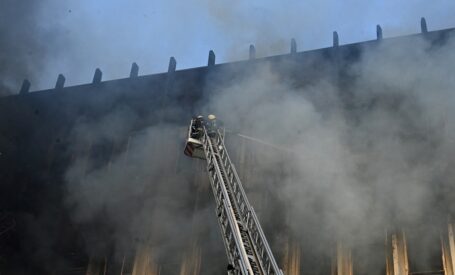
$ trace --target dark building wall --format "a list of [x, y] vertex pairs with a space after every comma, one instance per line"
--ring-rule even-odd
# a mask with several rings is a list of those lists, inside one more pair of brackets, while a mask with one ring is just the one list
[[[166, 73], [128, 78], [70, 87], [33, 92], [0, 99], [0, 209], [12, 214], [17, 222], [16, 229], [3, 239], [0, 267], [4, 266], [6, 270], [23, 270], [24, 274], [39, 268], [45, 273], [52, 269], [59, 270], [72, 261], [70, 256], [75, 250], [84, 263], [91, 252], [98, 256], [103, 254], [119, 261], [114, 248], [109, 244], [115, 237], [109, 235], [115, 222], [101, 219], [85, 221], [82, 226], [71, 217], [71, 205], [66, 200], [66, 176], [68, 169], [76, 160], [87, 159], [87, 166], [80, 176], [84, 177], [90, 170], [116, 161], [116, 155], [124, 156], [137, 133], [154, 126], [176, 125], [183, 133], [168, 132], [157, 138], [151, 153], [156, 155], [152, 162], [160, 163], [164, 157], [167, 169], [160, 174], [160, 184], [152, 181], [147, 194], [169, 198], [176, 196], [175, 192], [167, 193], [165, 179], [175, 177], [169, 186], [169, 190], [178, 190], [178, 184], [190, 184], [184, 192], [193, 192], [194, 196], [179, 198], [185, 203], [170, 209], [174, 217], [191, 216], [193, 207], [201, 207], [208, 211], [211, 206], [207, 199], [208, 187], [202, 168], [190, 160], [184, 158], [181, 153], [186, 125], [191, 116], [206, 110], [215, 112], [207, 99], [234, 82], [240, 82], [251, 77], [262, 67], [267, 66], [278, 75], [282, 81], [297, 89], [311, 86], [323, 79], [337, 87], [350, 116], [355, 120], [358, 110], [364, 108], [351, 102], [350, 87], [356, 76], [349, 67], [358, 61], [364, 52], [373, 51], [379, 45], [390, 48], [411, 45], [413, 40], [428, 39], [434, 47], [442, 46], [455, 29], [450, 29], [410, 36], [332, 47], [318, 50], [184, 70], [170, 71]], [[184, 229], [196, 233], [184, 234], [176, 242], [180, 252], [189, 245], [184, 237], [195, 238], [203, 248], [202, 254], [215, 253], [223, 263], [223, 252], [204, 245], [203, 237], [210, 231], [217, 230], [214, 219], [208, 222], [196, 216], [190, 219], [198, 224]], [[246, 152], [241, 153], [242, 147], [231, 145], [241, 174], [249, 182], [254, 182], [254, 160], [244, 160]], [[280, 209], [269, 209], [264, 201], [258, 209], [267, 232], [287, 230], [278, 226], [272, 216], [280, 216]], [[121, 128], [109, 127], [110, 132], [100, 135], [103, 130], [90, 127], [92, 121], [110, 121], [111, 114], [117, 120], [117, 113], [126, 114], [127, 119], [120, 122]], [[268, 195], [273, 200], [273, 190], [267, 190], [262, 194], [247, 183], [246, 187], [259, 205]], [[165, 266], [180, 266], [181, 254], [158, 259]], [[171, 236], [158, 234], [151, 242], [159, 248]], [[100, 248], [93, 249], [93, 242], [86, 242], [106, 235], [110, 236], [101, 242]], [[211, 239], [210, 244], [218, 243], [222, 249], [221, 239], [210, 233]], [[325, 102], [317, 102], [317, 95], [309, 93], [308, 97], [314, 100], [316, 106], [324, 106]], [[272, 246], [278, 251], [279, 241], [272, 239]], [[201, 270], [209, 275], [214, 270], [207, 267]], [[141, 207], [131, 207], [126, 213], [133, 213]], [[177, 227], [181, 220], [177, 219], [170, 223]], [[56, 266], [53, 261], [57, 257], [61, 263]], [[153, 135], [160, 135], [159, 130], [153, 129]], [[157, 172], [143, 177], [156, 177]], [[277, 211], [272, 215], [266, 215], [267, 211]], [[182, 140], [168, 141], [177, 136]], [[134, 235], [129, 232], [122, 232], [125, 236]], [[134, 249], [125, 245], [122, 250]], [[202, 259], [202, 265], [210, 265]], [[162, 203], [159, 208], [169, 206]]]

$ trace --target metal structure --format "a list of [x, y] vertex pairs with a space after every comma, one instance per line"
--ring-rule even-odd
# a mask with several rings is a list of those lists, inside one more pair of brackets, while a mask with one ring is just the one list
[[216, 204], [216, 211], [229, 263], [227, 268], [229, 274], [246, 274], [250, 275], [283, 274], [275, 260], [254, 210], [248, 200], [241, 182], [225, 148], [223, 131], [216, 126], [213, 114], [206, 123], [202, 117], [193, 119], [189, 128], [188, 138], [186, 143], [185, 154], [191, 157], [202, 158], [206, 160], [209, 177]]
[[444, 275], [454, 275], [455, 273], [455, 241], [454, 232], [455, 224], [450, 222], [449, 221], [447, 231], [447, 235], [445, 236], [441, 235], [442, 257], [443, 263]]

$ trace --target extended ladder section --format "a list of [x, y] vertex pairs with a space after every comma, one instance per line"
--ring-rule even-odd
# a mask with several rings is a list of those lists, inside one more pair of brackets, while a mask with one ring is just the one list
[[204, 125], [203, 132], [200, 139], [202, 143], [213, 193], [215, 198], [217, 213], [228, 258], [230, 263], [228, 267], [229, 274], [242, 274], [257, 275], [276, 274], [283, 275], [282, 271], [278, 267], [272, 253], [256, 215], [248, 200], [237, 173], [230, 159], [225, 147], [224, 138], [218, 129], [209, 133]]

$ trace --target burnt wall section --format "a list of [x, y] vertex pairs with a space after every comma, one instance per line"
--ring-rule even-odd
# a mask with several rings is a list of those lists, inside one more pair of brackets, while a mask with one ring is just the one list
[[[21, 273], [47, 274], [51, 270], [61, 270], [66, 263], [89, 260], [87, 244], [84, 239], [97, 224], [79, 226], [70, 219], [68, 206], [64, 200], [66, 189], [63, 183], [68, 166], [82, 155], [90, 159], [94, 167], [106, 165], [118, 155], [125, 154], [132, 134], [155, 125], [169, 124], [184, 128], [191, 116], [199, 113], [201, 109], [216, 112], [207, 102], [207, 98], [223, 92], [223, 88], [243, 79], [248, 79], [260, 68], [267, 66], [278, 75], [282, 81], [297, 89], [313, 85], [323, 79], [337, 87], [349, 116], [355, 120], [368, 107], [355, 105], [351, 100], [350, 87], [356, 78], [349, 67], [359, 60], [366, 50], [370, 51], [379, 46], [396, 47], [412, 44], [413, 40], [424, 38], [431, 42], [432, 47], [443, 45], [450, 35], [455, 34], [455, 29], [428, 32], [422, 27], [423, 34], [387, 39], [382, 39], [382, 29], [377, 40], [349, 45], [339, 45], [339, 36], [334, 47], [305, 52], [296, 52], [297, 46], [293, 42], [291, 54], [262, 58], [254, 57], [254, 47], [250, 48], [251, 60], [224, 64], [215, 64], [214, 54], [209, 55], [208, 67], [180, 70], [176, 70], [176, 59], [171, 59], [169, 72], [146, 76], [138, 76], [138, 67], [133, 65], [130, 78], [107, 81], [101, 81], [101, 71], [94, 77], [94, 83], [64, 88], [64, 78], [59, 77], [55, 89], [33, 92], [29, 92], [30, 83], [25, 82], [19, 95], [0, 98], [0, 209], [11, 214], [17, 222], [16, 228], [5, 238], [0, 238], [0, 269]], [[89, 130], [85, 134], [86, 140], [77, 139], [75, 131], [78, 125], [97, 120], [117, 111], [129, 113], [128, 126], [110, 134], [111, 138], [94, 140]], [[166, 174], [178, 173], [181, 178], [193, 177], [195, 182], [204, 177], [202, 168], [194, 176], [190, 160], [179, 160], [181, 153], [174, 143], [164, 145], [155, 152], [170, 153], [175, 160], [175, 165]], [[262, 194], [252, 194], [252, 201], [261, 206], [257, 208], [267, 234], [277, 229], [286, 232], [286, 228], [276, 228], [272, 216], [280, 216], [280, 209], [268, 209], [264, 197], [273, 200], [273, 190], [264, 190]], [[187, 201], [189, 209], [200, 207], [210, 209], [210, 204], [207, 200], [208, 189], [193, 182], [194, 201]], [[239, 172], [252, 186], [246, 186], [246, 190], [254, 190], [254, 173], [248, 171], [248, 160], [241, 159], [248, 153], [239, 153], [234, 162], [240, 164]], [[193, 226], [195, 232], [193, 236], [196, 242], [204, 243], [201, 237], [218, 228], [213, 221], [206, 226]], [[316, 106], [324, 109], [326, 102], [318, 102], [318, 94], [305, 94]], [[109, 233], [109, 223], [101, 221], [99, 226]], [[272, 248], [278, 250], [279, 240], [272, 240]], [[106, 244], [102, 253], [108, 254], [113, 249]], [[193, 222], [197, 224], [205, 223], [200, 217], [194, 217]], [[202, 250], [203, 256], [211, 253], [207, 247]], [[57, 257], [62, 267], [53, 265]], [[155, 240], [153, 244], [158, 247], [163, 244]], [[118, 256], [113, 253], [112, 258], [119, 262]], [[247, 150], [244, 145], [235, 150]], [[178, 260], [165, 259], [175, 264]], [[167, 190], [160, 185], [162, 189], [157, 195]], [[214, 237], [214, 243], [221, 240]], [[270, 211], [277, 211], [267, 216]], [[74, 260], [74, 253], [78, 255]]]

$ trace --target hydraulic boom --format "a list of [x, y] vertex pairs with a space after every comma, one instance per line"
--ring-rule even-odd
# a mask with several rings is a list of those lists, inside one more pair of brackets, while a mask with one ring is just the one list
[[185, 154], [191, 157], [205, 159], [207, 163], [207, 169], [216, 204], [216, 211], [228, 259], [228, 274], [242, 274], [254, 275], [283, 274], [277, 265], [257, 217], [248, 200], [235, 168], [230, 159], [225, 147], [222, 131], [216, 125], [215, 116], [209, 114], [207, 122], [200, 116], [191, 120], [185, 150]]

